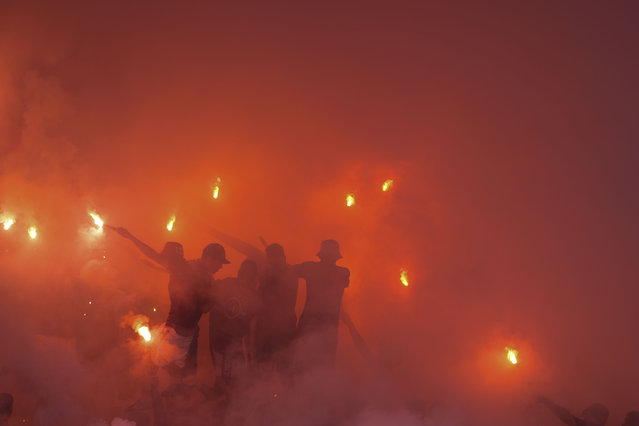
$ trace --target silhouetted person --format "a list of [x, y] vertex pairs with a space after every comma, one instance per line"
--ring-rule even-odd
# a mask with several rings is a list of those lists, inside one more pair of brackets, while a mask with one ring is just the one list
[[609, 414], [609, 410], [601, 404], [597, 403], [592, 404], [584, 409], [582, 413], [583, 419], [572, 415], [568, 410], [556, 404], [544, 396], [539, 397], [538, 402], [545, 405], [554, 413], [556, 417], [564, 423], [571, 426], [603, 426], [606, 424]]
[[0, 426], [4, 426], [8, 425], [8, 422], [12, 415], [13, 407], [13, 396], [8, 393], [0, 393]]
[[266, 260], [263, 272], [260, 277], [258, 290], [263, 306], [256, 319], [255, 328], [255, 352], [256, 360], [264, 369], [268, 371], [275, 367], [280, 374], [289, 375], [290, 356], [289, 349], [295, 337], [297, 319], [295, 308], [297, 299], [298, 283], [297, 273], [293, 267], [287, 264], [284, 250], [280, 244], [271, 244], [265, 248]]
[[210, 349], [216, 371], [216, 388], [226, 390], [235, 386], [247, 369], [247, 355], [244, 350], [244, 346], [250, 351], [249, 333], [251, 321], [259, 309], [260, 303], [258, 295], [255, 289], [257, 281], [258, 271], [256, 263], [247, 259], [241, 264], [237, 278], [228, 278], [215, 281], [212, 296], [213, 303], [210, 315]]
[[350, 274], [349, 269], [335, 265], [338, 259], [342, 258], [337, 241], [333, 240], [326, 240], [321, 243], [320, 251], [316, 254], [320, 258], [320, 262], [305, 262], [294, 266], [297, 275], [306, 280], [306, 302], [298, 324], [297, 333], [300, 339], [300, 348], [303, 352], [299, 354], [303, 367], [318, 365], [333, 365], [336, 357], [338, 334], [338, 328], [344, 289], [348, 287]]
[[184, 377], [195, 374], [197, 366], [197, 349], [199, 330], [198, 324], [202, 314], [208, 311], [210, 307], [210, 294], [212, 275], [224, 265], [229, 263], [225, 256], [225, 249], [220, 244], [209, 244], [204, 248], [200, 259], [188, 261], [184, 259], [182, 246], [178, 243], [170, 242], [165, 245], [163, 252], [159, 253], [135, 237], [123, 227], [117, 228], [109, 227], [125, 238], [131, 240], [141, 252], [155, 262], [167, 269], [170, 275], [169, 286], [170, 307], [161, 343], [154, 360], [157, 366], [165, 367], [173, 376]]
[[631, 411], [626, 414], [625, 420], [622, 426], [639, 426], [639, 411]]

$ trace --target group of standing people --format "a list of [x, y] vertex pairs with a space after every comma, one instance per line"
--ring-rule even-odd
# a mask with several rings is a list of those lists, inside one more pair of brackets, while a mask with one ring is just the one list
[[[349, 270], [336, 264], [341, 257], [339, 245], [335, 240], [324, 240], [317, 255], [320, 261], [309, 261], [294, 265], [288, 265], [283, 247], [278, 244], [265, 245], [265, 251], [253, 248], [245, 253], [249, 256], [241, 265], [236, 277], [215, 279], [214, 275], [228, 263], [224, 247], [216, 243], [209, 244], [203, 250], [200, 259], [185, 260], [182, 244], [167, 242], [161, 252], [156, 251], [123, 228], [109, 227], [114, 231], [133, 242], [142, 253], [168, 271], [170, 305], [169, 314], [161, 332], [161, 341], [154, 344], [153, 360], [155, 365], [164, 369], [173, 377], [186, 378], [195, 374], [197, 367], [197, 353], [200, 318], [209, 311], [209, 340], [211, 356], [216, 370], [216, 387], [227, 391], [253, 375], [268, 374], [276, 370], [283, 381], [292, 380], [294, 373], [320, 366], [331, 366], [336, 358], [338, 329], [343, 294], [349, 283]], [[295, 311], [299, 278], [306, 280], [306, 301], [299, 321]]]
[[[560, 421], [569, 426], [605, 426], [608, 420], [609, 414], [608, 408], [599, 403], [593, 403], [584, 409], [580, 417], [571, 414], [569, 410], [557, 404], [544, 396], [540, 396], [537, 402], [546, 406]], [[639, 411], [629, 411], [626, 415], [622, 426], [639, 426]]]

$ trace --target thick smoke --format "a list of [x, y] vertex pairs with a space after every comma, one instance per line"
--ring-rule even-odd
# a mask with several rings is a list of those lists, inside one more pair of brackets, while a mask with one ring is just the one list
[[[322, 239], [338, 239], [352, 278], [343, 303], [373, 353], [373, 362], [363, 362], [345, 327], [341, 329], [336, 374], [300, 378], [293, 398], [264, 402], [262, 411], [242, 405], [273, 391], [262, 383], [232, 408], [243, 416], [270, 415], [281, 424], [313, 424], [334, 421], [355, 425], [539, 425], [555, 421], [534, 399], [542, 393], [577, 412], [596, 400], [611, 408], [610, 424], [620, 424], [625, 411], [639, 408], [637, 249], [636, 140], [639, 133], [633, 112], [637, 110], [636, 7], [628, 5], [531, 4], [455, 2], [428, 6], [422, 2], [220, 3], [32, 2], [7, 1], [0, 5], [0, 213], [17, 219], [10, 231], [0, 230], [0, 336], [0, 391], [15, 395], [15, 418], [41, 425], [127, 423], [126, 408], [144, 391], [146, 376], [138, 336], [119, 321], [130, 312], [147, 315], [154, 326], [164, 321], [168, 306], [167, 275], [140, 261], [140, 255], [114, 233], [97, 233], [87, 211], [97, 211], [108, 224], [124, 226], [157, 249], [168, 239], [183, 242], [187, 257], [197, 258], [216, 228], [260, 246], [258, 235], [284, 246], [290, 264], [313, 258]], [[210, 384], [213, 378], [205, 339], [201, 342], [199, 381]], [[228, 249], [231, 262], [218, 275], [233, 276], [244, 256]], [[505, 346], [520, 350], [520, 364], [506, 364]], [[217, 177], [221, 178], [220, 198], [212, 201], [210, 191]], [[408, 271], [410, 285], [404, 288], [398, 279], [401, 267]], [[383, 194], [381, 183], [394, 178], [394, 189]], [[177, 216], [173, 233], [164, 228], [171, 214]], [[30, 225], [39, 229], [35, 241], [26, 236]], [[354, 193], [356, 205], [345, 207], [347, 193]]]

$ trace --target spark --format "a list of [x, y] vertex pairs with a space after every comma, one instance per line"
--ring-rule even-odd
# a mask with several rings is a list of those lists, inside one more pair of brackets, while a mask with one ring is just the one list
[[394, 185], [394, 181], [391, 179], [387, 179], [382, 185], [382, 191], [385, 192], [389, 191], [393, 186]]
[[154, 306], [153, 311], [154, 312], [158, 311], [157, 310]]
[[407, 270], [402, 268], [400, 271], [400, 281], [405, 287], [409, 286], [408, 274]]
[[166, 228], [170, 233], [173, 229], [176, 218], [176, 216], [174, 215], [172, 215], [169, 221], [166, 226]]
[[101, 219], [99, 215], [98, 215], [94, 212], [89, 212], [89, 214], [92, 218], [97, 228], [98, 233], [99, 232], [102, 232], [104, 224], [103, 220]]
[[355, 198], [353, 194], [348, 194], [346, 197], [346, 206], [349, 207], [353, 206], [355, 203]]
[[517, 350], [507, 347], [505, 349], [507, 353], [507, 359], [514, 365], [518, 363], [518, 359], [517, 358], [519, 353]]
[[28, 234], [31, 239], [36, 239], [37, 237], [37, 229], [35, 226], [31, 226], [28, 230]]
[[214, 199], [218, 199], [219, 195], [221, 182], [221, 178], [219, 177], [218, 177], [212, 191], [212, 198]]

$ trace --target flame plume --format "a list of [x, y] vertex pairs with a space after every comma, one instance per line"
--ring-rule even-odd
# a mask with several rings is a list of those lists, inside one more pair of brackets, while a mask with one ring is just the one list
[[173, 229], [176, 218], [176, 216], [174, 215], [172, 215], [169, 221], [166, 226], [166, 228], [170, 233]]
[[141, 326], [136, 329], [136, 331], [146, 342], [150, 342], [152, 337], [148, 326]]
[[400, 271], [400, 281], [405, 287], [409, 286], [408, 275], [407, 270], [402, 268]]
[[387, 179], [382, 185], [382, 191], [385, 192], [389, 191], [393, 186], [394, 182], [392, 179]]
[[15, 222], [15, 219], [13, 218], [5, 218], [3, 221], [3, 227], [5, 231], [10, 229]]
[[221, 179], [219, 176], [216, 180], [216, 182], [212, 190], [212, 198], [214, 199], [218, 199], [220, 190]]
[[517, 350], [507, 347], [505, 349], [507, 353], [507, 357], [508, 361], [512, 363], [514, 365], [518, 363], [518, 359], [517, 358], [519, 353]]
[[355, 198], [353, 194], [348, 194], [346, 197], [346, 206], [349, 207], [353, 206], [355, 203]]
[[100, 217], [97, 213], [93, 212], [89, 212], [89, 214], [92, 218], [96, 227], [98, 232], [102, 232], [104, 224], [103, 220]]
[[28, 234], [31, 239], [36, 239], [37, 237], [37, 229], [35, 226], [31, 226], [28, 230]]

